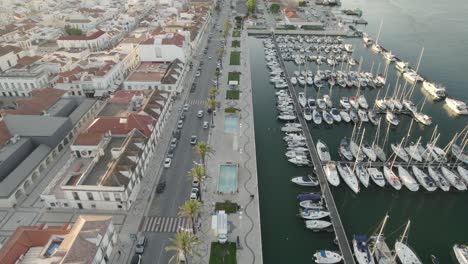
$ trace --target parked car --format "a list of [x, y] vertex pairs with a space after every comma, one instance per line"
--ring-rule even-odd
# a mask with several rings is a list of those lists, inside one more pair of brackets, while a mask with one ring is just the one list
[[191, 190], [190, 199], [193, 200], [198, 200], [199, 198], [199, 189], [197, 188], [192, 188]]
[[172, 159], [170, 158], [166, 158], [164, 162], [164, 168], [169, 168], [171, 165]]
[[175, 152], [174, 148], [170, 147], [172, 148], [169, 148], [167, 155], [167, 157], [172, 158], [174, 156], [174, 152]]
[[144, 249], [146, 245], [146, 243], [147, 241], [145, 236], [140, 236], [142, 237], [138, 238], [136, 246], [135, 252], [139, 254], [143, 254], [144, 253]]
[[204, 114], [204, 111], [203, 110], [199, 110], [197, 114], [197, 117], [202, 118]]
[[192, 182], [192, 188], [199, 188], [200, 184], [198, 180], [194, 179]]
[[175, 148], [177, 145], [177, 140], [178, 142], [177, 138], [172, 138], [171, 141], [170, 146], [171, 148]]
[[177, 128], [182, 129], [183, 125], [183, 120], [179, 120], [177, 126]]
[[199, 77], [201, 74], [200, 70], [199, 72], [198, 70], [195, 75], [197, 77]]
[[208, 121], [204, 121], [203, 123], [203, 127], [204, 129], [208, 129], [209, 127], [209, 122]]
[[185, 119], [185, 115], [183, 112], [180, 116], [180, 119], [183, 120]]
[[193, 135], [192, 135], [190, 140], [190, 144], [193, 145], [195, 145], [197, 142], [197, 136]]
[[186, 103], [183, 107], [183, 111], [188, 111], [189, 107], [188, 103], [187, 105]]
[[131, 264], [140, 264], [142, 263], [141, 259], [141, 255], [140, 254], [136, 254], [132, 257]]

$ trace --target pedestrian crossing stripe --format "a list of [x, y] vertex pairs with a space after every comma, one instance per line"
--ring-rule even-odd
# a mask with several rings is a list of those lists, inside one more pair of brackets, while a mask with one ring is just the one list
[[191, 105], [206, 105], [207, 101], [205, 100], [201, 100], [191, 99], [190, 101], [189, 99], [187, 103]]
[[191, 230], [190, 222], [188, 218], [182, 217], [168, 217], [157, 216], [153, 217], [146, 217], [143, 219], [140, 231], [145, 232], [171, 233], [179, 231], [182, 229], [187, 229]]

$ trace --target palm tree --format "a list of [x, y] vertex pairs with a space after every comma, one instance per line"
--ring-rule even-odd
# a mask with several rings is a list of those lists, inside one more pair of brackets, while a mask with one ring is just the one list
[[194, 234], [196, 234], [195, 221], [197, 217], [201, 207], [201, 203], [195, 200], [187, 200], [179, 209], [179, 213], [177, 214], [181, 217], [188, 217], [190, 221], [192, 228], [193, 235]]
[[210, 98], [215, 98], [218, 94], [219, 93], [218, 89], [217, 89], [214, 87], [213, 87], [208, 90], [208, 94]]
[[200, 155], [202, 162], [204, 171], [205, 169], [206, 171], [206, 158], [208, 157], [215, 152], [213, 148], [208, 144], [205, 142], [198, 142], [195, 148], [196, 153]]
[[173, 245], [165, 247], [165, 251], [174, 251], [175, 253], [168, 262], [172, 263], [175, 259], [176, 263], [180, 263], [183, 256], [185, 263], [189, 264], [188, 257], [192, 255], [195, 247], [199, 242], [197, 237], [193, 234], [189, 232], [184, 231], [182, 232], [177, 232], [174, 238], [169, 239], [173, 244]]
[[[200, 188], [202, 185], [204, 180], [204, 176], [206, 176], [204, 167], [198, 165], [194, 167], [189, 171], [187, 176], [192, 180], [192, 183], [194, 180], [198, 181]], [[200, 189], [199, 193], [200, 197], [200, 201], [202, 201], [202, 192]]]
[[209, 110], [208, 111], [209, 113], [213, 113], [212, 112], [216, 107], [217, 103], [218, 102], [214, 99], [211, 98], [207, 100], [207, 106]]

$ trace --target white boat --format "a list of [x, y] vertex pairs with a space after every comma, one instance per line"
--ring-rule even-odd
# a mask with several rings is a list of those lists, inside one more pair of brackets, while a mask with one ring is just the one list
[[372, 38], [371, 38], [365, 33], [364, 33], [362, 38], [365, 45], [371, 45], [373, 42]]
[[374, 162], [377, 158], [376, 154], [371, 146], [366, 142], [364, 142], [361, 147], [361, 148], [363, 152], [369, 159], [370, 160]]
[[349, 146], [350, 150], [354, 157], [357, 161], [362, 161], [364, 158], [364, 154], [360, 149], [360, 148], [357, 143], [352, 140], [349, 141]]
[[339, 177], [335, 163], [331, 162], [330, 162], [323, 166], [323, 167], [325, 174], [329, 183], [334, 186], [338, 186], [340, 184], [340, 180]]
[[387, 158], [385, 153], [381, 147], [376, 144], [373, 144], [373, 148], [374, 152], [375, 153], [377, 158], [381, 161], [385, 162]]
[[357, 164], [355, 167], [355, 174], [362, 184], [367, 188], [369, 185], [369, 181], [370, 177], [365, 167], [361, 164]]
[[305, 208], [303, 209], [321, 210], [325, 208], [323, 203], [321, 202], [323, 201], [319, 201], [307, 200], [303, 200], [305, 201], [300, 201], [300, 204], [299, 202], [300, 207]]
[[359, 104], [356, 97], [355, 96], [351, 96], [350, 98], [349, 96], [349, 102], [351, 106], [355, 109], [358, 109], [359, 108]]
[[330, 154], [328, 148], [325, 143], [320, 140], [318, 140], [316, 146], [317, 151], [320, 159], [322, 161], [330, 161], [331, 159]]
[[326, 107], [327, 107], [325, 102], [324, 99], [320, 98], [317, 98], [316, 102], [319, 109], [326, 109]]
[[398, 125], [400, 121], [394, 113], [390, 111], [387, 111], [386, 114], [386, 120], [392, 125], [396, 126]]
[[326, 123], [330, 125], [333, 124], [333, 120], [334, 120], [332, 116], [327, 110], [323, 110], [322, 114], [323, 118], [323, 119]]
[[458, 115], [468, 115], [468, 108], [465, 102], [447, 97], [445, 100], [445, 102], [448, 108], [454, 113]]
[[300, 216], [305, 219], [314, 220], [321, 219], [329, 216], [331, 214], [327, 211], [321, 210], [317, 210], [307, 209], [307, 208], [303, 210], [300, 210]]
[[457, 171], [460, 177], [464, 180], [467, 185], [468, 185], [468, 170], [462, 166], [460, 165], [457, 166]]
[[289, 127], [302, 128], [302, 125], [299, 123], [287, 123], [283, 126], [285, 127]]
[[298, 166], [310, 166], [312, 165], [310, 160], [305, 156], [298, 156], [287, 160], [290, 162]]
[[306, 156], [310, 154], [308, 152], [304, 152], [292, 150], [288, 150], [285, 154], [285, 156], [289, 158], [293, 158], [297, 156]]
[[374, 52], [379, 53], [382, 51], [382, 48], [379, 44], [375, 43], [374, 43], [371, 48]]
[[442, 86], [428, 81], [424, 81], [422, 86], [424, 90], [428, 92], [430, 96], [435, 99], [441, 99], [446, 97], [447, 95], [445, 87]]
[[374, 125], [378, 125], [380, 121], [380, 116], [377, 116], [377, 114], [374, 110], [370, 109], [372, 110], [369, 110], [367, 116], [368, 114], [368, 118], [370, 122]]
[[347, 97], [342, 97], [340, 100], [340, 104], [343, 108], [348, 109], [352, 108], [351, 107], [351, 103], [350, 105], [349, 98]]
[[312, 112], [310, 108], [309, 107], [305, 107], [303, 110], [303, 116], [306, 121], [308, 121], [308, 122], [312, 120]]
[[426, 125], [430, 125], [432, 124], [432, 120], [430, 116], [427, 115], [420, 112], [415, 112], [413, 113], [416, 120], [418, 122], [421, 124]]
[[426, 161], [431, 161], [432, 159], [431, 153], [424, 147], [423, 146], [422, 144], [417, 144], [417, 148], [419, 152], [419, 153], [425, 162]]
[[391, 62], [395, 61], [396, 57], [391, 51], [385, 51], [387, 52], [382, 52], [382, 54], [385, 60], [386, 60], [390, 62]]
[[367, 167], [368, 174], [369, 172], [370, 177], [375, 184], [380, 187], [384, 187], [385, 185], [385, 179], [381, 171], [374, 167], [369, 167], [368, 169]]
[[300, 75], [302, 76], [300, 76], [297, 78], [299, 85], [304, 86], [305, 86], [306, 82], [304, 76]]
[[317, 109], [317, 107], [315, 99], [311, 98], [308, 98], [307, 100], [307, 104], [309, 108], [313, 110]]
[[452, 144], [451, 150], [452, 154], [456, 159], [465, 163], [466, 164], [468, 164], [468, 155], [462, 150], [460, 146], [456, 144]]
[[403, 77], [409, 82], [411, 83], [415, 83], [420, 81], [424, 81], [424, 80], [416, 71], [412, 69], [408, 69], [407, 71], [403, 73]]
[[398, 174], [400, 178], [402, 183], [411, 191], [414, 192], [419, 190], [419, 186], [417, 182], [416, 181], [407, 170], [400, 165], [398, 165], [397, 168], [398, 170]]
[[298, 82], [296, 77], [294, 75], [293, 78], [292, 76], [290, 80], [293, 85], [296, 85]]
[[374, 258], [371, 253], [367, 244], [367, 238], [366, 236], [358, 235], [360, 236], [355, 236], [352, 241], [354, 254], [358, 264], [375, 264]]
[[340, 145], [339, 149], [340, 155], [344, 158], [349, 161], [353, 160], [353, 154], [350, 148], [349, 142], [347, 138], [345, 137], [340, 141]]
[[332, 226], [331, 222], [322, 220], [306, 220], [305, 222], [306, 228], [316, 231], [318, 231], [326, 229]]
[[330, 114], [335, 122], [340, 122], [342, 118], [341, 117], [340, 113], [336, 108], [333, 108], [330, 110]]
[[360, 109], [356, 112], [358, 112], [359, 119], [363, 122], [368, 122], [369, 120], [367, 113], [364, 110]]
[[343, 121], [346, 121], [344, 122], [348, 123], [352, 120], [351, 119], [349, 115], [348, 112], [344, 111], [340, 111], [339, 113]]
[[467, 188], [462, 179], [455, 173], [449, 169], [444, 166], [441, 166], [441, 170], [443, 175], [451, 184], [454, 187], [458, 190], [460, 191], [464, 191], [468, 189]]
[[278, 115], [278, 119], [280, 120], [287, 121], [292, 121], [296, 119], [296, 116], [294, 115], [288, 114], [284, 114], [286, 115]]
[[352, 53], [354, 51], [352, 45], [350, 44], [344, 44], [343, 46], [345, 50], [346, 51]]
[[410, 100], [409, 99], [405, 99], [404, 98], [403, 103], [404, 108], [414, 113], [417, 111], [416, 105]]
[[428, 144], [427, 143], [426, 148], [431, 154], [433, 159], [437, 162], [446, 162], [447, 160], [445, 151], [433, 144]]
[[468, 264], [468, 245], [460, 245], [456, 244], [453, 246], [453, 250], [457, 260], [459, 263], [460, 264]]
[[348, 164], [338, 162], [336, 167], [337, 167], [339, 173], [345, 182], [351, 189], [354, 193], [358, 193], [359, 191], [359, 183], [355, 175], [352, 171]]
[[325, 103], [328, 108], [332, 108], [333, 106], [333, 104], [329, 95], [325, 95], [324, 94], [323, 99]]
[[414, 144], [416, 143], [411, 143], [410, 146], [404, 148], [407, 153], [408, 153], [411, 158], [411, 159], [415, 160], [419, 162], [422, 162], [422, 158], [423, 159], [419, 151], [418, 147], [417, 146], [421, 143]]
[[410, 161], [409, 160], [409, 156], [408, 154], [400, 144], [391, 144], [391, 147], [394, 153], [401, 159], [406, 162]]
[[395, 242], [395, 252], [398, 257], [398, 258], [402, 264], [422, 264], [422, 262], [412, 249], [406, 244], [403, 241], [405, 237], [407, 238], [406, 234], [409, 228], [410, 222], [409, 220], [408, 223], [403, 234], [401, 239], [400, 240]]
[[307, 105], [307, 100], [305, 96], [305, 93], [303, 92], [299, 92], [298, 95], [298, 100], [300, 104], [303, 108]]
[[433, 166], [428, 166], [428, 172], [431, 177], [435, 182], [438, 187], [442, 190], [446, 192], [450, 190], [450, 184], [440, 172], [438, 169], [431, 167]]
[[292, 178], [291, 181], [296, 184], [302, 186], [318, 186], [319, 184], [319, 182], [317, 178], [310, 176], [312, 175], [309, 175], [305, 176], [301, 176]]
[[285, 126], [281, 128], [281, 131], [284, 132], [291, 133], [298, 132], [302, 132], [302, 128], [299, 127]]
[[358, 100], [359, 106], [364, 109], [368, 109], [368, 104], [366, 99], [364, 95], [360, 95], [357, 100]]
[[320, 125], [322, 122], [322, 117], [319, 112], [320, 111], [318, 111], [315, 109], [314, 108], [312, 115], [313, 120], [316, 125]]
[[394, 189], [399, 190], [402, 188], [402, 184], [401, 181], [398, 176], [394, 173], [392, 169], [386, 166], [384, 166], [383, 169], [384, 176], [389, 184], [394, 188]]
[[386, 107], [385, 100], [383, 99], [377, 99], [375, 102], [375, 104], [377, 107], [378, 108], [381, 110], [386, 110], [387, 106]]
[[417, 167], [418, 166], [413, 165], [412, 168], [413, 174], [418, 182], [428, 191], [431, 192], [435, 191], [437, 188], [437, 186], [433, 179], [422, 170]]
[[409, 67], [409, 63], [402, 61], [396, 61], [395, 64], [395, 68], [400, 71], [402, 72], [406, 72], [407, 71]]
[[341, 261], [342, 261], [342, 257], [339, 253], [331, 251], [325, 250], [319, 250], [321, 251], [317, 251], [314, 255], [314, 259], [315, 263], [320, 264], [330, 264], [337, 263]]

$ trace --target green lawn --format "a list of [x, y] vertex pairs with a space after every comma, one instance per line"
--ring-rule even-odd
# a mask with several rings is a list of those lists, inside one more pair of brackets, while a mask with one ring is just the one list
[[230, 57], [230, 65], [240, 65], [240, 52], [236, 51], [232, 51], [234, 52], [231, 52]]
[[226, 99], [231, 100], [238, 100], [240, 95], [240, 91], [238, 90], [230, 90], [226, 91]]
[[211, 247], [210, 257], [209, 264], [237, 264], [236, 255], [236, 244], [233, 242], [229, 242], [225, 244], [220, 244], [216, 242], [212, 242]]
[[228, 75], [228, 84], [230, 80], [231, 81], [237, 81], [240, 85], [240, 74], [242, 73], [238, 72], [229, 72]]
[[222, 210], [226, 211], [227, 214], [236, 213], [239, 206], [237, 203], [234, 203], [228, 200], [223, 201], [225, 202], [217, 202], [215, 205], [215, 210], [218, 211]]
[[225, 113], [235, 113], [239, 111], [240, 111], [240, 109], [233, 107], [229, 107], [225, 108]]
[[241, 33], [240, 31], [236, 30], [234, 30], [232, 34], [232, 37], [240, 37]]
[[234, 48], [239, 48], [240, 46], [240, 41], [238, 40], [234, 40], [233, 42], [232, 40], [231, 46]]

